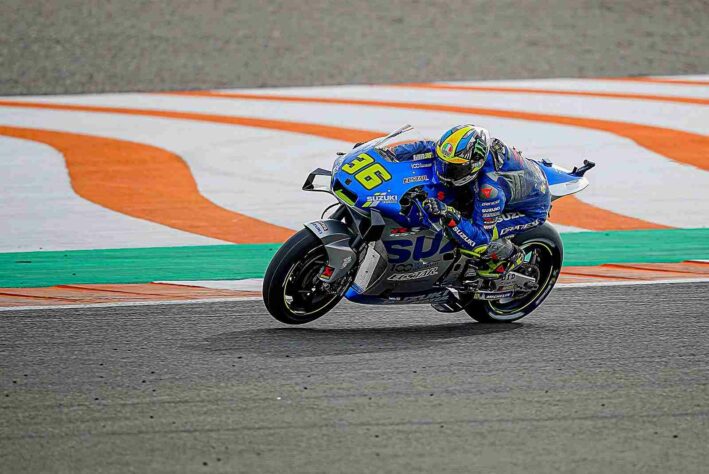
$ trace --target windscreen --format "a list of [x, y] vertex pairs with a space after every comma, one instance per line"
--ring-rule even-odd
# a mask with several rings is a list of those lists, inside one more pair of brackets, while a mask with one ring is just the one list
[[368, 149], [377, 149], [383, 157], [392, 162], [397, 161], [394, 149], [398, 146], [405, 144], [426, 140], [426, 138], [410, 125], [406, 125], [384, 137], [377, 138], [363, 144], [357, 148]]

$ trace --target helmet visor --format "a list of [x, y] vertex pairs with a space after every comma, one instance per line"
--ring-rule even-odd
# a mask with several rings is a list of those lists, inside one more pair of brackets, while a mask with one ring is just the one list
[[444, 161], [440, 159], [435, 159], [435, 170], [439, 180], [448, 185], [457, 186], [462, 186], [468, 183], [474, 179], [479, 171], [482, 167], [483, 162], [452, 163]]

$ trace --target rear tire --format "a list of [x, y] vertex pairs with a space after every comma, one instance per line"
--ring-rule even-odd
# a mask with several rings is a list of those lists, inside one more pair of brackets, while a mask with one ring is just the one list
[[[348, 285], [336, 293], [329, 293], [323, 290], [327, 286], [318, 278], [327, 262], [327, 255], [321, 241], [308, 229], [302, 229], [285, 242], [272, 259], [266, 272], [263, 284], [263, 298], [267, 309], [272, 316], [279, 321], [288, 324], [302, 324], [310, 322], [327, 313], [340, 301]], [[310, 290], [315, 287], [319, 290]]]
[[536, 309], [547, 297], [557, 281], [563, 260], [563, 245], [559, 234], [551, 224], [546, 223], [541, 226], [524, 233], [520, 234], [512, 239], [515, 244], [523, 248], [526, 252], [537, 251], [541, 258], [539, 279], [540, 287], [527, 296], [504, 304], [499, 301], [488, 301], [474, 300], [464, 308], [466, 313], [476, 321], [484, 323], [508, 323], [521, 319]]

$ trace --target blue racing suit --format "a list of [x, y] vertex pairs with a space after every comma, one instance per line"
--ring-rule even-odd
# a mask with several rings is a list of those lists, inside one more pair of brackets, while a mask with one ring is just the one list
[[[548, 183], [545, 175], [537, 163], [523, 157], [519, 151], [506, 145], [498, 139], [493, 139], [485, 162], [476, 179], [465, 186], [456, 188], [445, 186], [434, 176], [434, 192], [437, 198], [462, 213], [460, 222], [448, 224], [450, 236], [456, 240], [463, 249], [471, 249], [497, 239], [508, 237], [543, 224], [547, 219], [550, 208], [550, 193]], [[398, 161], [410, 160], [414, 155], [429, 155], [435, 159], [435, 141], [420, 141], [397, 146], [393, 149]]]

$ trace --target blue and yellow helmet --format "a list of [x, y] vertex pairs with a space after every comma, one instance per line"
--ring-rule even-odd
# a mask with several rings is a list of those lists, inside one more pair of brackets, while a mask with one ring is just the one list
[[490, 142], [489, 135], [486, 129], [468, 124], [455, 127], [445, 132], [436, 144], [436, 152], [435, 169], [439, 180], [445, 184], [455, 186], [462, 186], [473, 180], [483, 166], [490, 148]]

